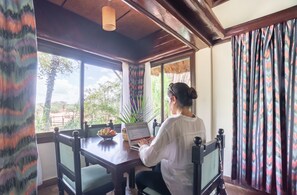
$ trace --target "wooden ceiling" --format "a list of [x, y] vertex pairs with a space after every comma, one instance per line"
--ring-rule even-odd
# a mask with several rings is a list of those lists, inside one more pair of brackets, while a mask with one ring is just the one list
[[[146, 16], [136, 11], [129, 6], [121, 0], [111, 0], [110, 4], [116, 11], [116, 32], [117, 32], [131, 39], [135, 40], [139, 40], [157, 31], [162, 29]], [[102, 16], [101, 11], [102, 7], [108, 4], [108, 0], [49, 0], [49, 1], [81, 16], [87, 19], [96, 23], [101, 26], [102, 22]]]
[[213, 45], [220, 41], [225, 40], [234, 35], [261, 27], [264, 25], [268, 25], [297, 17], [297, 6], [291, 8], [276, 14], [270, 17], [266, 17], [232, 28], [224, 29], [216, 17], [211, 8], [227, 1], [228, 0], [121, 0], [112, 0], [111, 5], [116, 9], [117, 29], [113, 32], [108, 32], [101, 29], [101, 8], [106, 5], [108, 0], [34, 0], [38, 39], [40, 40], [62, 45], [103, 57], [119, 61], [125, 61], [136, 64], [158, 60], [178, 54], [196, 51]]

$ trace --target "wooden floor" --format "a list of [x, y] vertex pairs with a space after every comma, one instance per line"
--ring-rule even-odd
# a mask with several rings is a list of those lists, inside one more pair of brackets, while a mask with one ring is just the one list
[[[264, 195], [268, 193], [264, 193], [256, 191], [249, 189], [243, 188], [234, 184], [226, 183], [226, 188], [228, 195]], [[58, 195], [58, 189], [57, 185], [52, 185], [54, 186], [49, 186], [41, 189], [38, 191], [38, 195]], [[137, 195], [137, 189], [129, 189], [127, 186], [126, 190], [126, 195]], [[140, 167], [136, 167], [136, 173], [140, 171], [147, 170], [149, 169], [143, 166], [138, 166]], [[110, 192], [106, 195], [111, 195], [115, 194], [112, 192]], [[128, 177], [127, 173], [123, 176]], [[64, 194], [67, 195], [67, 193]], [[129, 186], [128, 184], [126, 185]], [[127, 180], [128, 182], [128, 179]]]
[[[241, 188], [243, 187], [235, 186], [236, 185], [226, 183], [226, 187], [228, 195], [263, 195], [267, 193], [264, 193], [253, 191], [247, 189]], [[58, 195], [58, 188], [55, 184], [54, 186], [50, 186], [42, 189], [38, 192], [38, 195]], [[126, 195], [137, 195], [137, 189], [131, 190], [127, 188], [126, 191]], [[107, 194], [109, 195], [113, 195], [113, 192], [111, 192]]]

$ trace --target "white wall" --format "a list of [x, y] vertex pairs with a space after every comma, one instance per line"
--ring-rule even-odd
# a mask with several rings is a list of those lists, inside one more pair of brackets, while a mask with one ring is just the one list
[[43, 144], [38, 144], [38, 148], [40, 160], [41, 161], [42, 173], [42, 180], [44, 181], [52, 178], [57, 177], [56, 165], [55, 150], [54, 143], [45, 143]]
[[232, 139], [233, 135], [232, 114], [233, 81], [232, 68], [232, 62], [231, 43], [227, 42], [213, 47], [212, 52], [213, 84], [213, 114], [212, 120], [213, 130], [216, 131], [220, 128], [223, 128], [225, 132], [225, 136], [226, 140], [224, 158], [224, 174], [227, 176], [231, 176], [232, 149]]
[[224, 171], [224, 175], [231, 176], [232, 136], [232, 63], [231, 44], [229, 42], [222, 44], [201, 50], [196, 53], [196, 83], [198, 94], [197, 113], [204, 121], [207, 132], [207, 141], [210, 138], [214, 138], [217, 133], [219, 128], [223, 128], [225, 130], [226, 144], [225, 148]]
[[297, 5], [297, 0], [230, 0], [218, 6], [217, 6], [212, 9], [224, 28], [226, 28], [246, 22], [261, 17], [274, 13], [278, 11], [286, 9], [293, 6]]
[[211, 119], [212, 111], [212, 95], [211, 64], [211, 48], [207, 48], [196, 52], [196, 88], [198, 95], [197, 104], [196, 108], [198, 117], [200, 117], [204, 122], [206, 130], [206, 140], [209, 141], [212, 137], [212, 123]]

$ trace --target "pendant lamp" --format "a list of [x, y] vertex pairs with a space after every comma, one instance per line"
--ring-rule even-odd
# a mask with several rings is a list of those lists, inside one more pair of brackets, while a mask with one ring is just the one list
[[116, 18], [115, 9], [110, 6], [110, 0], [109, 1], [107, 6], [102, 7], [102, 26], [103, 30], [108, 31], [114, 31], [116, 28]]

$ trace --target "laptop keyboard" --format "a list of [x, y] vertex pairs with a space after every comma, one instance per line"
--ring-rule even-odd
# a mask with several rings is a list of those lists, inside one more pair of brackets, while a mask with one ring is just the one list
[[131, 149], [139, 151], [139, 145], [137, 144], [135, 145], [133, 145], [129, 148]]

